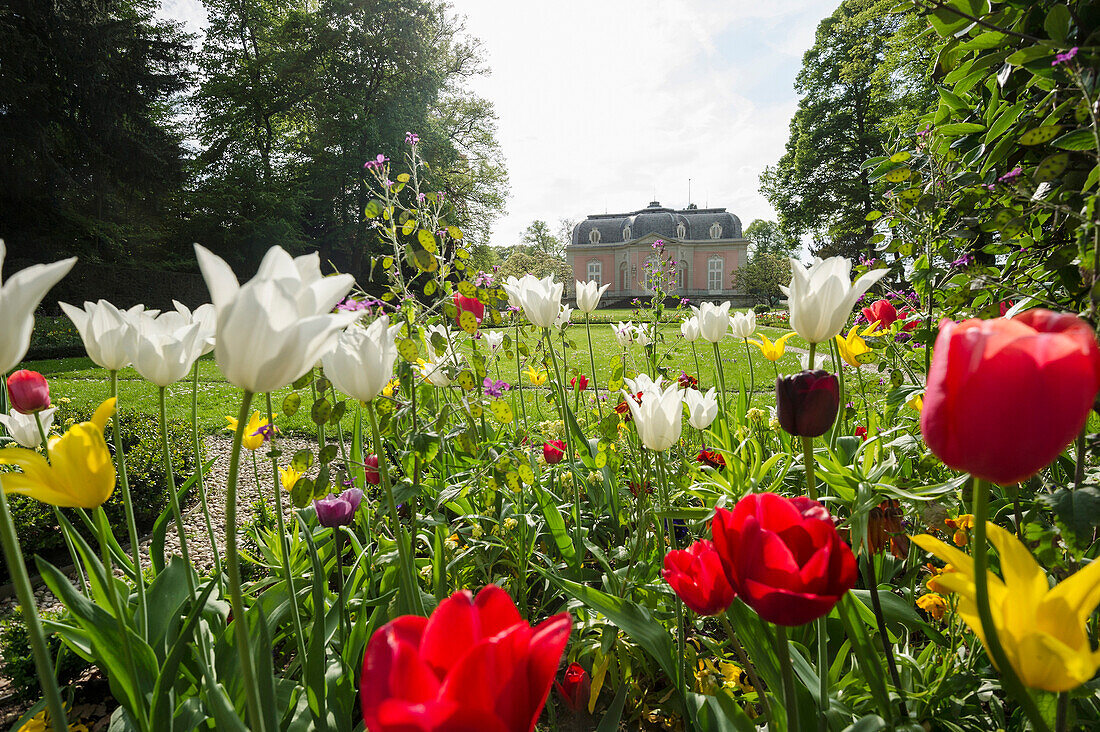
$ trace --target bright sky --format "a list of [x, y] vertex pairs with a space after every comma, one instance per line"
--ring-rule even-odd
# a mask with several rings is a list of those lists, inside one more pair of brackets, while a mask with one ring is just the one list
[[[454, 10], [466, 17], [467, 32], [481, 40], [491, 75], [474, 81], [474, 90], [494, 103], [499, 117], [498, 137], [505, 156], [511, 188], [506, 214], [494, 224], [492, 243], [501, 247], [515, 243], [532, 219], [547, 220], [555, 232], [560, 218], [580, 219], [591, 213], [636, 211], [653, 199], [673, 208], [687, 205], [689, 177], [692, 201], [699, 205], [722, 206], [739, 216], [746, 227], [755, 218], [774, 218], [774, 212], [759, 192], [759, 173], [782, 155], [797, 98], [792, 87], [804, 53], [812, 45], [817, 24], [834, 10], [840, 0], [560, 0], [551, 3], [528, 0], [454, 0]], [[160, 14], [185, 21], [197, 31], [206, 18], [198, 0], [165, 0]]]

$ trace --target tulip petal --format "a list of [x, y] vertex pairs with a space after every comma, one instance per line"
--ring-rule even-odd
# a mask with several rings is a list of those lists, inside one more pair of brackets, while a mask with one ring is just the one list
[[524, 621], [509, 594], [497, 585], [488, 585], [479, 592], [474, 601], [479, 618], [482, 637], [492, 637]]

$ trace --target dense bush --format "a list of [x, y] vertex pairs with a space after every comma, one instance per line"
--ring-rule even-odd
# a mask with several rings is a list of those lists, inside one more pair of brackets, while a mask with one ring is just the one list
[[85, 350], [76, 326], [65, 316], [36, 315], [29, 349], [26, 358], [31, 360], [79, 356], [85, 355]]
[[[122, 411], [120, 426], [136, 520], [139, 532], [147, 531], [168, 503], [167, 483], [164, 473], [158, 420], [152, 415]], [[45, 558], [69, 564], [63, 537], [51, 507], [36, 500], [13, 494], [9, 498], [14, 524], [22, 546]], [[185, 419], [169, 419], [169, 443], [178, 487], [194, 471], [194, 459], [191, 449], [190, 424]], [[121, 489], [119, 487], [103, 507], [120, 543], [125, 543], [126, 518]], [[59, 411], [56, 423], [67, 428], [69, 424], [87, 419], [91, 415]], [[92, 535], [73, 511], [65, 510], [66, 516], [92, 542]], [[8, 575], [5, 567], [0, 567], [0, 581], [7, 581]], [[109, 427], [107, 442], [113, 446]]]
[[[11, 617], [0, 621], [0, 674], [9, 680], [16, 697], [23, 700], [37, 699], [41, 691], [22, 613], [14, 612]], [[62, 644], [57, 635], [47, 635], [47, 642], [51, 658], [56, 661], [55, 667], [61, 682], [66, 683], [74, 679], [91, 664], [66, 648], [59, 654]], [[64, 613], [46, 611], [41, 614], [44, 619], [53, 620], [60, 619]]]

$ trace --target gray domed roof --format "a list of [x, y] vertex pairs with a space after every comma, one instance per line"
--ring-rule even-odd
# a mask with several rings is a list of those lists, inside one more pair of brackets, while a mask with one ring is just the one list
[[[598, 214], [589, 216], [573, 228], [571, 245], [584, 246], [594, 244], [616, 244], [653, 234], [663, 238], [680, 240], [739, 239], [743, 237], [740, 219], [723, 208], [712, 208], [702, 209], [690, 207], [678, 210], [662, 206], [659, 202], [653, 201], [644, 209], [625, 214]], [[678, 236], [679, 223], [684, 225], [685, 237]], [[717, 238], [711, 235], [712, 227], [718, 223]], [[592, 242], [594, 230], [598, 241]], [[629, 226], [629, 236], [623, 236]]]

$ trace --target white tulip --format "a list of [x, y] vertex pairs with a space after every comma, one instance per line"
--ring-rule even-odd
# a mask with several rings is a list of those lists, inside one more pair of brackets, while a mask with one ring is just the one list
[[455, 338], [450, 330], [446, 325], [440, 324], [431, 325], [426, 328], [424, 339], [430, 354], [437, 353], [436, 342], [442, 342], [442, 352], [449, 352], [453, 349]]
[[719, 306], [705, 301], [698, 307], [692, 306], [699, 324], [701, 337], [711, 343], [717, 343], [727, 334], [729, 327], [729, 314], [730, 302], [726, 301]]
[[157, 317], [144, 313], [129, 318], [133, 333], [133, 348], [132, 357], [134, 367], [142, 377], [160, 387], [165, 387], [182, 379], [191, 369], [195, 361], [202, 355], [205, 342], [201, 322], [190, 322], [178, 312], [169, 311]]
[[509, 305], [518, 309], [523, 309], [523, 303], [522, 292], [524, 288], [530, 280], [538, 280], [532, 276], [534, 275], [526, 274], [521, 278], [510, 276], [502, 283], [502, 287], [505, 291], [508, 297]]
[[650, 332], [647, 328], [648, 325], [640, 324], [635, 326], [634, 339], [637, 344], [643, 347], [653, 342], [650, 336]]
[[[18, 272], [0, 286], [0, 311], [6, 320], [0, 333], [0, 373], [6, 373], [22, 361], [29, 347], [31, 335], [34, 325], [34, 313], [42, 299], [52, 287], [66, 275], [76, 261], [75, 257], [48, 264], [33, 265]], [[0, 269], [6, 254], [4, 243], [0, 239]]]
[[711, 425], [717, 416], [719, 406], [715, 394], [715, 388], [711, 387], [705, 394], [695, 389], [687, 389], [684, 395], [684, 402], [688, 406], [689, 414], [688, 420], [690, 425], [699, 430], [705, 429]]
[[610, 282], [600, 287], [594, 282], [588, 282], [582, 283], [576, 280], [576, 294], [577, 308], [583, 312], [590, 313], [596, 310], [604, 292], [609, 288]]
[[687, 342], [695, 342], [701, 335], [698, 317], [693, 316], [682, 321], [680, 327], [682, 335]]
[[353, 311], [330, 312], [344, 298], [354, 285], [354, 277], [345, 274], [322, 277], [317, 253], [293, 258], [279, 246], [269, 248], [256, 275], [242, 287], [226, 262], [201, 246], [195, 244], [195, 250], [217, 314], [215, 355], [219, 368], [230, 383], [253, 393], [273, 391], [291, 383], [311, 369], [333, 346], [339, 331], [356, 319], [360, 313]]
[[679, 440], [682, 428], [682, 399], [680, 386], [676, 383], [672, 383], [663, 391], [656, 389], [644, 393], [640, 405], [629, 393], [623, 392], [635, 423], [640, 440], [645, 447], [658, 452], [666, 450]]
[[448, 387], [453, 381], [453, 377], [461, 366], [460, 356], [447, 349], [441, 356], [429, 351], [429, 357], [416, 365], [420, 375], [436, 387]]
[[[13, 409], [6, 415], [0, 414], [0, 422], [14, 441], [23, 447], [30, 449], [36, 449], [41, 443], [41, 436], [34, 414], [23, 414]], [[56, 408], [50, 408], [37, 413], [41, 419], [43, 431], [48, 435], [51, 427]]]
[[634, 378], [625, 378], [624, 381], [630, 388], [632, 394], [643, 393], [643, 394], [654, 393], [660, 393], [663, 377], [658, 377], [655, 381], [648, 376], [648, 374], [640, 373]]
[[[203, 344], [201, 356], [211, 352], [214, 348], [216, 329], [216, 313], [211, 303], [204, 304], [192, 311], [180, 302], [173, 300], [174, 311], [168, 311], [160, 315], [157, 319], [166, 318], [171, 322], [173, 328], [180, 328], [193, 323], [199, 323], [200, 338]], [[147, 314], [157, 317], [157, 311], [146, 311]]]
[[563, 305], [557, 317], [554, 322], [554, 328], [563, 329], [570, 321], [573, 308]]
[[486, 345], [492, 353], [502, 347], [505, 333], [501, 330], [486, 330], [482, 332], [482, 336], [486, 342]]
[[888, 269], [879, 269], [868, 272], [852, 283], [850, 277], [852, 263], [849, 259], [837, 256], [824, 260], [815, 257], [814, 262], [808, 270], [797, 260], [791, 258], [792, 278], [789, 287], [779, 287], [787, 295], [790, 313], [790, 327], [809, 343], [821, 343], [829, 341], [841, 332], [857, 300], [872, 286], [888, 273]]
[[615, 327], [615, 335], [618, 342], [621, 347], [627, 347], [634, 341], [635, 329], [633, 322], [622, 323], [620, 320]]
[[755, 312], [751, 310], [747, 312], [735, 312], [729, 316], [730, 328], [733, 336], [737, 338], [748, 338], [752, 336], [756, 329], [756, 317]]
[[555, 283], [551, 274], [541, 279], [537, 279], [532, 276], [526, 276], [515, 284], [518, 289], [517, 294], [525, 314], [529, 321], [536, 326], [546, 328], [553, 326], [561, 311], [561, 301], [563, 293], [563, 284]]
[[325, 374], [340, 391], [363, 402], [369, 402], [379, 395], [391, 378], [398, 353], [395, 342], [401, 328], [400, 324], [391, 325], [387, 315], [381, 315], [366, 328], [353, 323], [339, 335], [334, 349], [321, 358]]
[[99, 300], [98, 303], [85, 302], [83, 310], [64, 302], [58, 303], [77, 328], [88, 356], [99, 366], [110, 371], [117, 371], [129, 365], [133, 361], [134, 341], [134, 331], [131, 325], [131, 313], [143, 312], [133, 308], [129, 311], [121, 311], [105, 300]]

